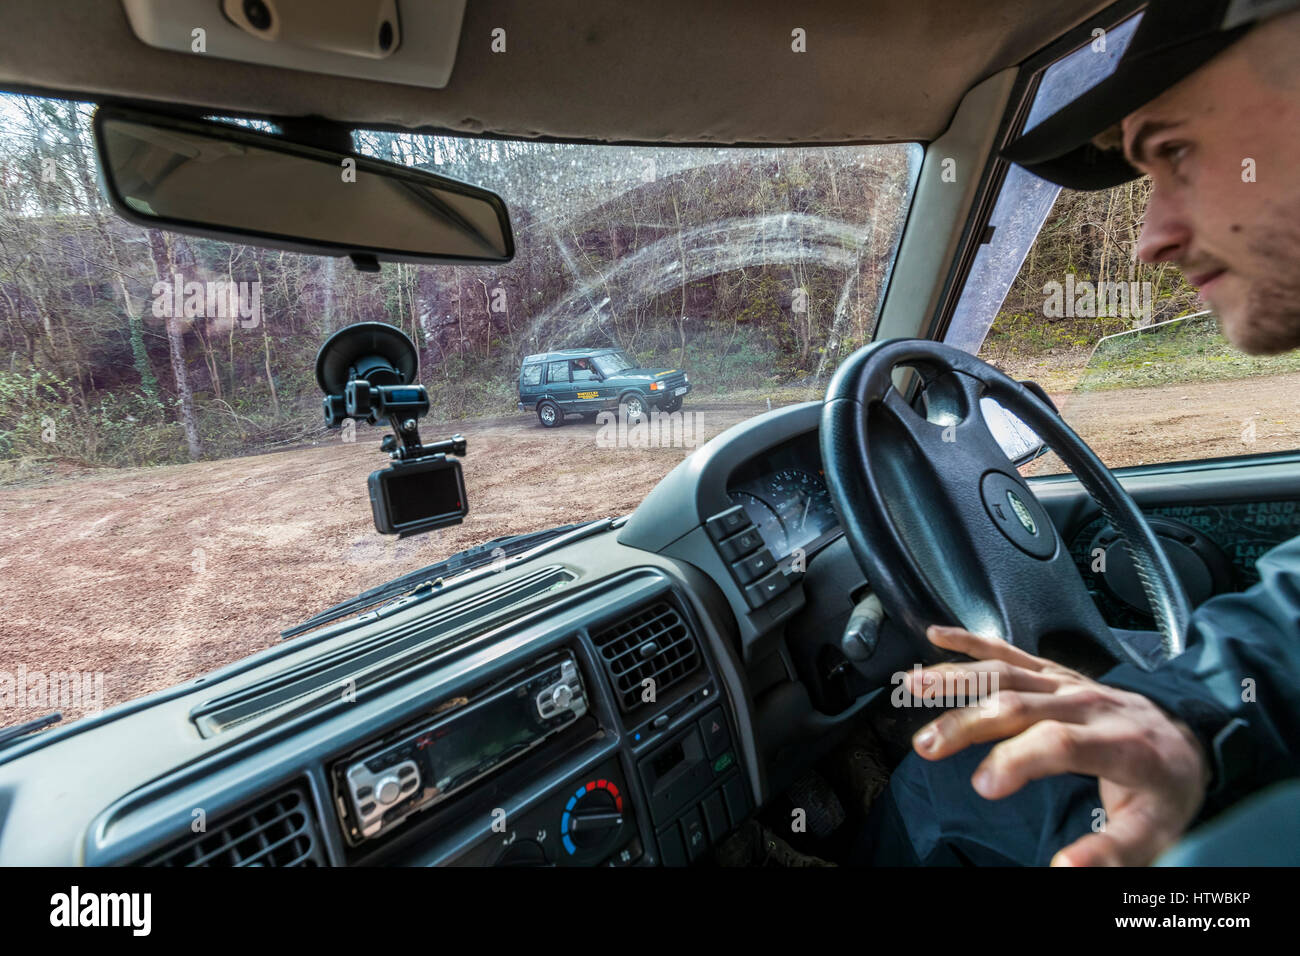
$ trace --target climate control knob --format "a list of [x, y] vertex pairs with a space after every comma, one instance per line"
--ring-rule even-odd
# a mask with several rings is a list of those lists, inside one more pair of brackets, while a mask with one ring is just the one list
[[381, 803], [386, 805], [394, 803], [401, 794], [401, 784], [396, 776], [389, 776], [380, 780], [376, 785], [375, 789], [376, 799]]
[[578, 789], [567, 803], [561, 819], [561, 843], [569, 856], [613, 852], [624, 826], [623, 798], [614, 782], [602, 779], [588, 782]]

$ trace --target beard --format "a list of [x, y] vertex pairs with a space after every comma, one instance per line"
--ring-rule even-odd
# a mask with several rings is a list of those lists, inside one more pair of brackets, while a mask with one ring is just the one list
[[1300, 202], [1281, 208], [1281, 215], [1275, 215], [1249, 246], [1259, 278], [1253, 281], [1246, 296], [1243, 314], [1231, 322], [1223, 321], [1224, 335], [1237, 347], [1250, 354], [1273, 355], [1300, 347]]

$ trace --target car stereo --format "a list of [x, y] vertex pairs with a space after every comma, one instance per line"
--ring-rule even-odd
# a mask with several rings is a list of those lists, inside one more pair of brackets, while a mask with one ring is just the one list
[[445, 800], [524, 755], [581, 717], [588, 710], [584, 686], [573, 656], [566, 652], [539, 662], [473, 696], [453, 698], [401, 730], [363, 746], [331, 767], [335, 794], [344, 835], [353, 846], [374, 838], [416, 813]]

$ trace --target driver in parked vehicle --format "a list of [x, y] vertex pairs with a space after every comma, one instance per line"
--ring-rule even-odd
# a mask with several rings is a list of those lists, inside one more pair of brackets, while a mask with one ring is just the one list
[[[1150, 673], [1127, 663], [1094, 680], [1004, 642], [951, 627], [930, 627], [929, 641], [973, 660], [935, 665], [908, 677], [911, 691], [920, 695], [925, 682], [997, 674], [997, 692], [978, 704], [950, 710], [921, 729], [870, 816], [858, 858], [878, 864], [1008, 863], [1070, 865], [1146, 865], [1171, 849], [1188, 831], [1249, 797], [1250, 812], [1230, 812], [1176, 847], [1164, 861], [1195, 864], [1300, 863], [1300, 788], [1294, 780], [1261, 797], [1257, 791], [1300, 774], [1300, 542], [1297, 537], [1259, 560], [1260, 583], [1247, 592], [1208, 600], [1192, 616], [1186, 651]], [[1226, 338], [1248, 354], [1273, 354], [1300, 347], [1300, 25], [1300, 1], [1152, 0], [1115, 73], [1012, 143], [1003, 155], [1050, 181], [1075, 189], [1109, 188], [1147, 173], [1153, 185], [1137, 253], [1146, 261], [1176, 263], [1218, 313]]]

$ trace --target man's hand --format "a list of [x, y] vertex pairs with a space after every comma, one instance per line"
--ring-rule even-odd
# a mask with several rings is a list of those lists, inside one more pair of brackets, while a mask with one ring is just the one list
[[992, 800], [1010, 795], [1030, 781], [1069, 772], [1098, 778], [1106, 829], [1083, 837], [1056, 853], [1051, 865], [1146, 865], [1177, 840], [1198, 812], [1208, 785], [1209, 767], [1201, 746], [1189, 729], [1143, 696], [1104, 685], [1045, 659], [1031, 655], [1001, 640], [977, 636], [959, 628], [933, 626], [926, 633], [932, 644], [973, 657], [974, 661], [939, 664], [908, 675], [909, 692], [919, 697], [939, 679], [947, 686], [978, 687], [979, 674], [996, 692], [969, 706], [951, 710], [921, 729], [912, 740], [917, 753], [928, 760], [942, 759], [973, 744], [1000, 740], [972, 775], [975, 791]]

